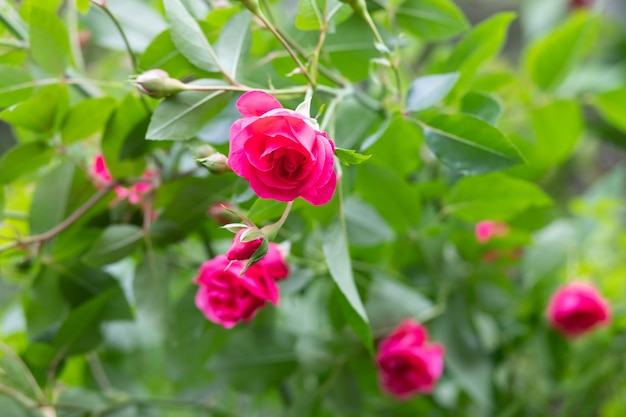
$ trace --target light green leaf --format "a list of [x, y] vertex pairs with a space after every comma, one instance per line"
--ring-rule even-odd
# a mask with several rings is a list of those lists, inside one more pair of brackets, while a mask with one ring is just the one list
[[342, 163], [347, 166], [352, 165], [357, 165], [362, 163], [369, 159], [372, 155], [367, 155], [361, 154], [355, 151], [350, 149], [336, 148], [335, 151], [335, 155], [340, 161]]
[[526, 52], [524, 65], [534, 83], [540, 88], [547, 91], [555, 89], [565, 78], [573, 67], [585, 54], [593, 44], [597, 36], [599, 19], [595, 14], [575, 13], [567, 20], [547, 35], [532, 43]]
[[[222, 91], [194, 92], [190, 91], [179, 93], [162, 101], [152, 115], [146, 138], [150, 140], [185, 140], [194, 137], [206, 123], [220, 112], [229, 102], [231, 93]], [[205, 79], [192, 82], [193, 85], [218, 86], [223, 84], [216, 80]]]
[[0, 159], [0, 184], [8, 184], [22, 176], [35, 171], [48, 163], [54, 154], [54, 149], [41, 142], [32, 142], [15, 146], [2, 155]]
[[372, 206], [355, 197], [351, 196], [346, 199], [344, 209], [346, 220], [346, 226], [348, 237], [352, 245], [367, 247], [389, 242], [393, 239], [394, 235], [393, 231], [387, 223]]
[[507, 221], [529, 208], [550, 206], [552, 202], [549, 196], [535, 184], [519, 179], [512, 178], [499, 173], [494, 173], [488, 175], [462, 178], [452, 190], [445, 207], [446, 212], [469, 222], [476, 222], [486, 219], [501, 221]]
[[335, 221], [324, 231], [323, 242], [323, 250], [330, 273], [348, 306], [346, 310], [346, 318], [355, 333], [368, 348], [372, 352], [373, 346], [369, 324], [369, 320], [355, 283], [351, 264], [351, 260], [348, 248], [347, 236], [345, 225], [339, 221]]
[[453, 88], [459, 77], [459, 72], [451, 72], [453, 73], [429, 75], [418, 78], [413, 81], [410, 86], [407, 94], [406, 105], [407, 110], [415, 112], [426, 109], [440, 102]]
[[131, 254], [140, 242], [143, 236], [143, 232], [141, 228], [137, 226], [128, 224], [116, 224], [107, 227], [99, 238], [92, 247], [85, 257], [84, 261], [91, 265], [98, 266], [109, 264], [117, 261]]
[[480, 92], [471, 92], [465, 95], [464, 95], [461, 101], [461, 112], [474, 116], [485, 121], [490, 124], [495, 125], [502, 111], [501, 105], [497, 99], [488, 94]]
[[197, 67], [193, 65], [178, 51], [173, 43], [170, 30], [165, 30], [156, 37], [152, 41], [140, 56], [139, 61], [140, 68], [147, 69], [161, 69], [167, 72], [171, 78], [180, 79], [184, 78], [197, 71]]
[[164, 0], [163, 3], [167, 19], [170, 24], [172, 40], [180, 52], [193, 64], [206, 71], [212, 72], [216, 72], [220, 71], [217, 55], [209, 43], [197, 22], [185, 8], [180, 0]]
[[598, 110], [604, 119], [605, 119], [616, 127], [626, 133], [626, 86], [618, 89], [606, 92], [599, 95], [593, 100], [593, 104]]
[[582, 113], [580, 108], [577, 102], [573, 100], [559, 100], [547, 104], [532, 111], [531, 116], [533, 130], [535, 134], [537, 156], [541, 161], [550, 164], [559, 164], [566, 160], [571, 154], [583, 132], [584, 127]]
[[497, 55], [506, 41], [507, 30], [511, 21], [515, 19], [515, 13], [506, 12], [497, 14], [482, 22], [470, 31], [458, 44], [445, 65], [446, 71], [460, 71], [460, 77], [456, 86], [456, 90], [467, 86], [480, 66]]
[[[71, 192], [72, 183], [75, 169], [73, 164], [68, 161], [58, 166], [41, 178], [37, 185], [32, 199], [29, 216], [30, 233], [35, 234], [44, 233], [61, 222], [65, 217]], [[47, 247], [51, 246], [47, 243]]]
[[0, 108], [6, 107], [27, 99], [31, 96], [34, 89], [33, 84], [33, 80], [28, 71], [22, 68], [8, 65], [0, 65]]
[[64, 24], [58, 16], [52, 12], [38, 7], [32, 7], [30, 23], [30, 48], [31, 54], [34, 60], [40, 67], [49, 72], [56, 75], [62, 75], [64, 72], [70, 60], [70, 45], [68, 32]]
[[322, 15], [317, 4], [316, 0], [298, 0], [298, 13], [295, 20], [295, 25], [297, 29], [305, 31], [310, 30], [319, 30], [322, 26]]
[[428, 146], [443, 164], [456, 171], [470, 175], [480, 174], [503, 169], [521, 163], [522, 159], [518, 151], [506, 137], [496, 128], [481, 120], [468, 115], [440, 115], [433, 119], [424, 129]]
[[69, 93], [66, 85], [50, 85], [39, 90], [36, 95], [29, 99], [7, 109], [0, 113], [0, 119], [17, 126], [40, 133], [50, 133], [54, 131], [63, 119], [69, 106]]
[[89, 10], [91, 2], [90, 0], [76, 0], [76, 6], [79, 12], [83, 14], [86, 14]]
[[264, 199], [259, 197], [250, 208], [248, 212], [247, 216], [254, 224], [274, 219], [278, 219], [284, 211], [287, 204], [276, 200], [268, 199]]
[[82, 140], [104, 129], [105, 125], [111, 114], [116, 104], [115, 99], [108, 97], [94, 99], [85, 99], [70, 109], [61, 127], [61, 136], [63, 143], [67, 144]]
[[146, 253], [136, 270], [133, 282], [133, 291], [135, 298], [137, 307], [137, 311], [139, 318], [153, 326], [164, 336], [168, 328], [171, 315], [170, 307], [169, 288], [169, 274], [166, 259], [163, 255], [154, 252], [150, 253]]
[[455, 35], [463, 31], [468, 27], [468, 23], [462, 11], [451, 0], [407, 0], [397, 9], [396, 18], [403, 29], [425, 40], [435, 40], [444, 39]]
[[220, 63], [226, 74], [235, 79], [237, 76], [238, 67], [242, 57], [246, 52], [250, 30], [249, 29], [252, 18], [252, 14], [245, 9], [231, 18], [224, 27], [216, 44], [215, 51]]
[[2, 221], [4, 216], [4, 208], [5, 200], [4, 191], [4, 187], [0, 186], [0, 221]]

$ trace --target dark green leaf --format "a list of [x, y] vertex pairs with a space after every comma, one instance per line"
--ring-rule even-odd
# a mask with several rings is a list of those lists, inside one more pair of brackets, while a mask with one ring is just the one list
[[0, 119], [17, 126], [41, 133], [50, 133], [55, 130], [63, 119], [69, 107], [69, 93], [66, 85], [59, 84], [45, 87], [38, 91], [36, 95], [31, 98], [5, 110], [0, 115]]
[[503, 169], [521, 163], [522, 159], [518, 151], [506, 137], [496, 128], [481, 120], [468, 115], [440, 115], [431, 121], [424, 129], [428, 146], [442, 163], [451, 169], [465, 174], [474, 175]]
[[499, 101], [492, 96], [481, 92], [471, 92], [463, 96], [461, 103], [461, 112], [472, 115], [489, 123], [495, 125], [502, 111]]
[[96, 266], [104, 265], [118, 261], [131, 254], [142, 239], [143, 235], [142, 229], [137, 226], [126, 224], [121, 224], [117, 225], [112, 225], [106, 228], [98, 240], [94, 244], [89, 252], [85, 257], [85, 261], [90, 264]]
[[161, 335], [165, 336], [171, 317], [169, 294], [169, 273], [166, 259], [163, 255], [156, 253], [147, 253], [143, 258], [136, 270], [133, 285], [133, 290], [135, 297], [138, 317], [143, 321], [150, 324], [159, 331]]
[[70, 60], [70, 45], [68, 32], [64, 24], [58, 16], [52, 12], [39, 7], [32, 7], [30, 23], [30, 50], [33, 58], [36, 63], [45, 70], [56, 75], [62, 75]]
[[360, 164], [369, 159], [372, 155], [367, 155], [361, 154], [355, 151], [350, 149], [336, 148], [335, 151], [335, 155], [340, 161], [342, 163], [347, 166], [352, 165], [356, 165]]
[[[204, 125], [227, 105], [230, 99], [230, 93], [222, 91], [190, 92], [180, 93], [167, 98], [161, 102], [153, 114], [147, 133], [146, 139], [153, 140], [184, 140], [189, 139], [196, 135]], [[223, 85], [218, 80], [198, 80], [191, 83], [195, 85], [214, 86]]]
[[323, 238], [323, 249], [329, 271], [332, 277], [348, 306], [346, 313], [346, 319], [356, 334], [370, 351], [373, 351], [373, 346], [369, 324], [369, 320], [362, 301], [355, 284], [348, 247], [347, 236], [345, 225], [338, 221], [335, 221], [325, 230]]
[[599, 20], [596, 14], [576, 13], [547, 35], [531, 44], [526, 53], [524, 65], [534, 83], [543, 90], [553, 90], [562, 82], [576, 63], [580, 60], [593, 44], [597, 34]]
[[24, 100], [30, 97], [34, 89], [33, 80], [28, 71], [22, 68], [8, 65], [0, 65], [0, 108], [4, 108]]
[[0, 157], [0, 184], [8, 184], [24, 175], [35, 171], [48, 163], [54, 154], [54, 149], [41, 142], [32, 142], [16, 146], [10, 149]]
[[85, 139], [94, 134], [103, 130], [105, 123], [109, 118], [116, 104], [115, 100], [109, 97], [94, 99], [87, 99], [80, 102], [75, 106], [71, 108], [66, 117], [61, 128], [61, 133], [62, 141], [67, 144]]
[[509, 177], [498, 173], [483, 176], [467, 177], [460, 180], [453, 189], [446, 205], [446, 211], [469, 222], [476, 222], [486, 219], [502, 221], [508, 221], [523, 211], [531, 207], [544, 207], [552, 204], [550, 197], [535, 184], [522, 180]]
[[416, 112], [433, 106], [440, 102], [453, 88], [459, 77], [459, 73], [453, 71], [452, 73], [431, 75], [424, 76], [416, 79], [411, 83], [407, 96], [407, 101], [406, 105], [407, 110]]
[[603, 93], [597, 96], [593, 102], [594, 106], [598, 109], [603, 118], [616, 127], [626, 133], [626, 87], [621, 88]]
[[178, 49], [191, 63], [204, 70], [210, 72], [216, 72], [220, 70], [217, 56], [205, 36], [199, 25], [187, 10], [180, 0], [164, 0], [163, 4], [168, 22], [170, 23], [172, 40]]
[[397, 9], [396, 18], [398, 22], [404, 30], [408, 31], [417, 36], [426, 40], [433, 40], [444, 39], [455, 35], [463, 31], [468, 27], [468, 23], [462, 11], [450, 0], [407, 0]]
[[224, 27], [216, 44], [215, 51], [223, 70], [232, 78], [236, 80], [239, 64], [243, 57], [247, 53], [246, 47], [249, 42], [250, 24], [252, 20], [252, 14], [245, 10], [232, 17]]

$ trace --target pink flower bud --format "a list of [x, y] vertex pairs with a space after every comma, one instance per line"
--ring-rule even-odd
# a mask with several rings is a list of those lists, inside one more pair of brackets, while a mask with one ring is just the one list
[[483, 244], [488, 242], [491, 238], [504, 236], [508, 234], [509, 230], [508, 226], [504, 223], [490, 220], [484, 220], [476, 224], [475, 229], [475, 234], [477, 241]]
[[404, 321], [386, 338], [380, 343], [376, 357], [376, 361], [379, 372], [379, 380], [383, 389], [390, 394], [400, 399], [406, 399], [419, 393], [430, 393], [443, 372], [443, 359], [445, 350], [442, 345], [435, 343], [427, 343], [428, 335], [427, 331], [423, 326], [410, 319]]
[[588, 332], [598, 326], [606, 324], [610, 321], [610, 305], [592, 284], [576, 281], [559, 288], [553, 295], [549, 303], [546, 314], [551, 326], [558, 330], [567, 337], [576, 337]]
[[237, 232], [232, 242], [231, 248], [227, 251], [226, 256], [229, 260], [246, 260], [252, 257], [256, 250], [260, 247], [263, 242], [263, 237], [258, 238], [250, 241], [242, 242], [241, 238], [244, 233], [251, 229], [242, 229]]

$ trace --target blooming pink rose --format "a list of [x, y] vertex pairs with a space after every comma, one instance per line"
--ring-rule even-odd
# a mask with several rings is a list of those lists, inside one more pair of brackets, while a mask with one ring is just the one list
[[487, 243], [491, 238], [504, 236], [508, 233], [509, 229], [505, 223], [489, 220], [485, 220], [476, 224], [475, 229], [475, 235], [478, 242], [483, 243]]
[[247, 229], [240, 229], [235, 235], [233, 239], [232, 244], [229, 250], [227, 251], [226, 256], [229, 260], [246, 260], [252, 257], [255, 251], [260, 247], [263, 242], [263, 238], [260, 238], [245, 242], [241, 242], [241, 237]]
[[202, 264], [200, 268], [198, 277], [194, 281], [200, 286], [195, 298], [196, 305], [209, 320], [226, 328], [233, 328], [238, 322], [250, 320], [267, 301], [277, 305], [279, 298], [278, 288], [274, 280], [259, 266], [255, 265], [239, 276], [244, 264], [238, 261], [229, 261], [227, 257], [222, 254]]
[[428, 336], [427, 331], [424, 327], [410, 319], [404, 321], [386, 338], [379, 345], [376, 360], [379, 370], [379, 381], [385, 391], [402, 400], [419, 393], [430, 393], [443, 371], [443, 365], [444, 347], [435, 343], [427, 343]]
[[591, 284], [583, 282], [575, 281], [559, 288], [553, 295], [549, 303], [546, 314], [551, 326], [558, 330], [565, 335], [569, 337], [574, 337], [579, 336], [587, 332], [600, 325], [607, 324], [610, 319], [610, 305], [595, 288]]
[[289, 269], [284, 259], [284, 256], [279, 247], [276, 243], [270, 242], [268, 248], [267, 254], [258, 263], [273, 279], [278, 280], [285, 279], [289, 274]]
[[286, 109], [272, 96], [262, 91], [251, 91], [242, 95], [236, 103], [238, 109], [244, 118], [238, 120], [231, 126], [228, 164], [236, 174], [247, 179], [253, 191], [262, 198], [268, 198], [286, 202], [301, 197], [315, 206], [327, 203], [333, 196], [336, 186], [336, 175], [333, 168], [334, 162], [334, 145], [324, 132], [320, 132], [311, 123], [311, 119], [295, 111]]

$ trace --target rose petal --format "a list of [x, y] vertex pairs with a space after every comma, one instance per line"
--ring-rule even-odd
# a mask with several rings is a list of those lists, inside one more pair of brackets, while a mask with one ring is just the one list
[[283, 107], [277, 99], [265, 92], [257, 90], [244, 93], [236, 102], [236, 106], [243, 117], [260, 116], [271, 110]]

